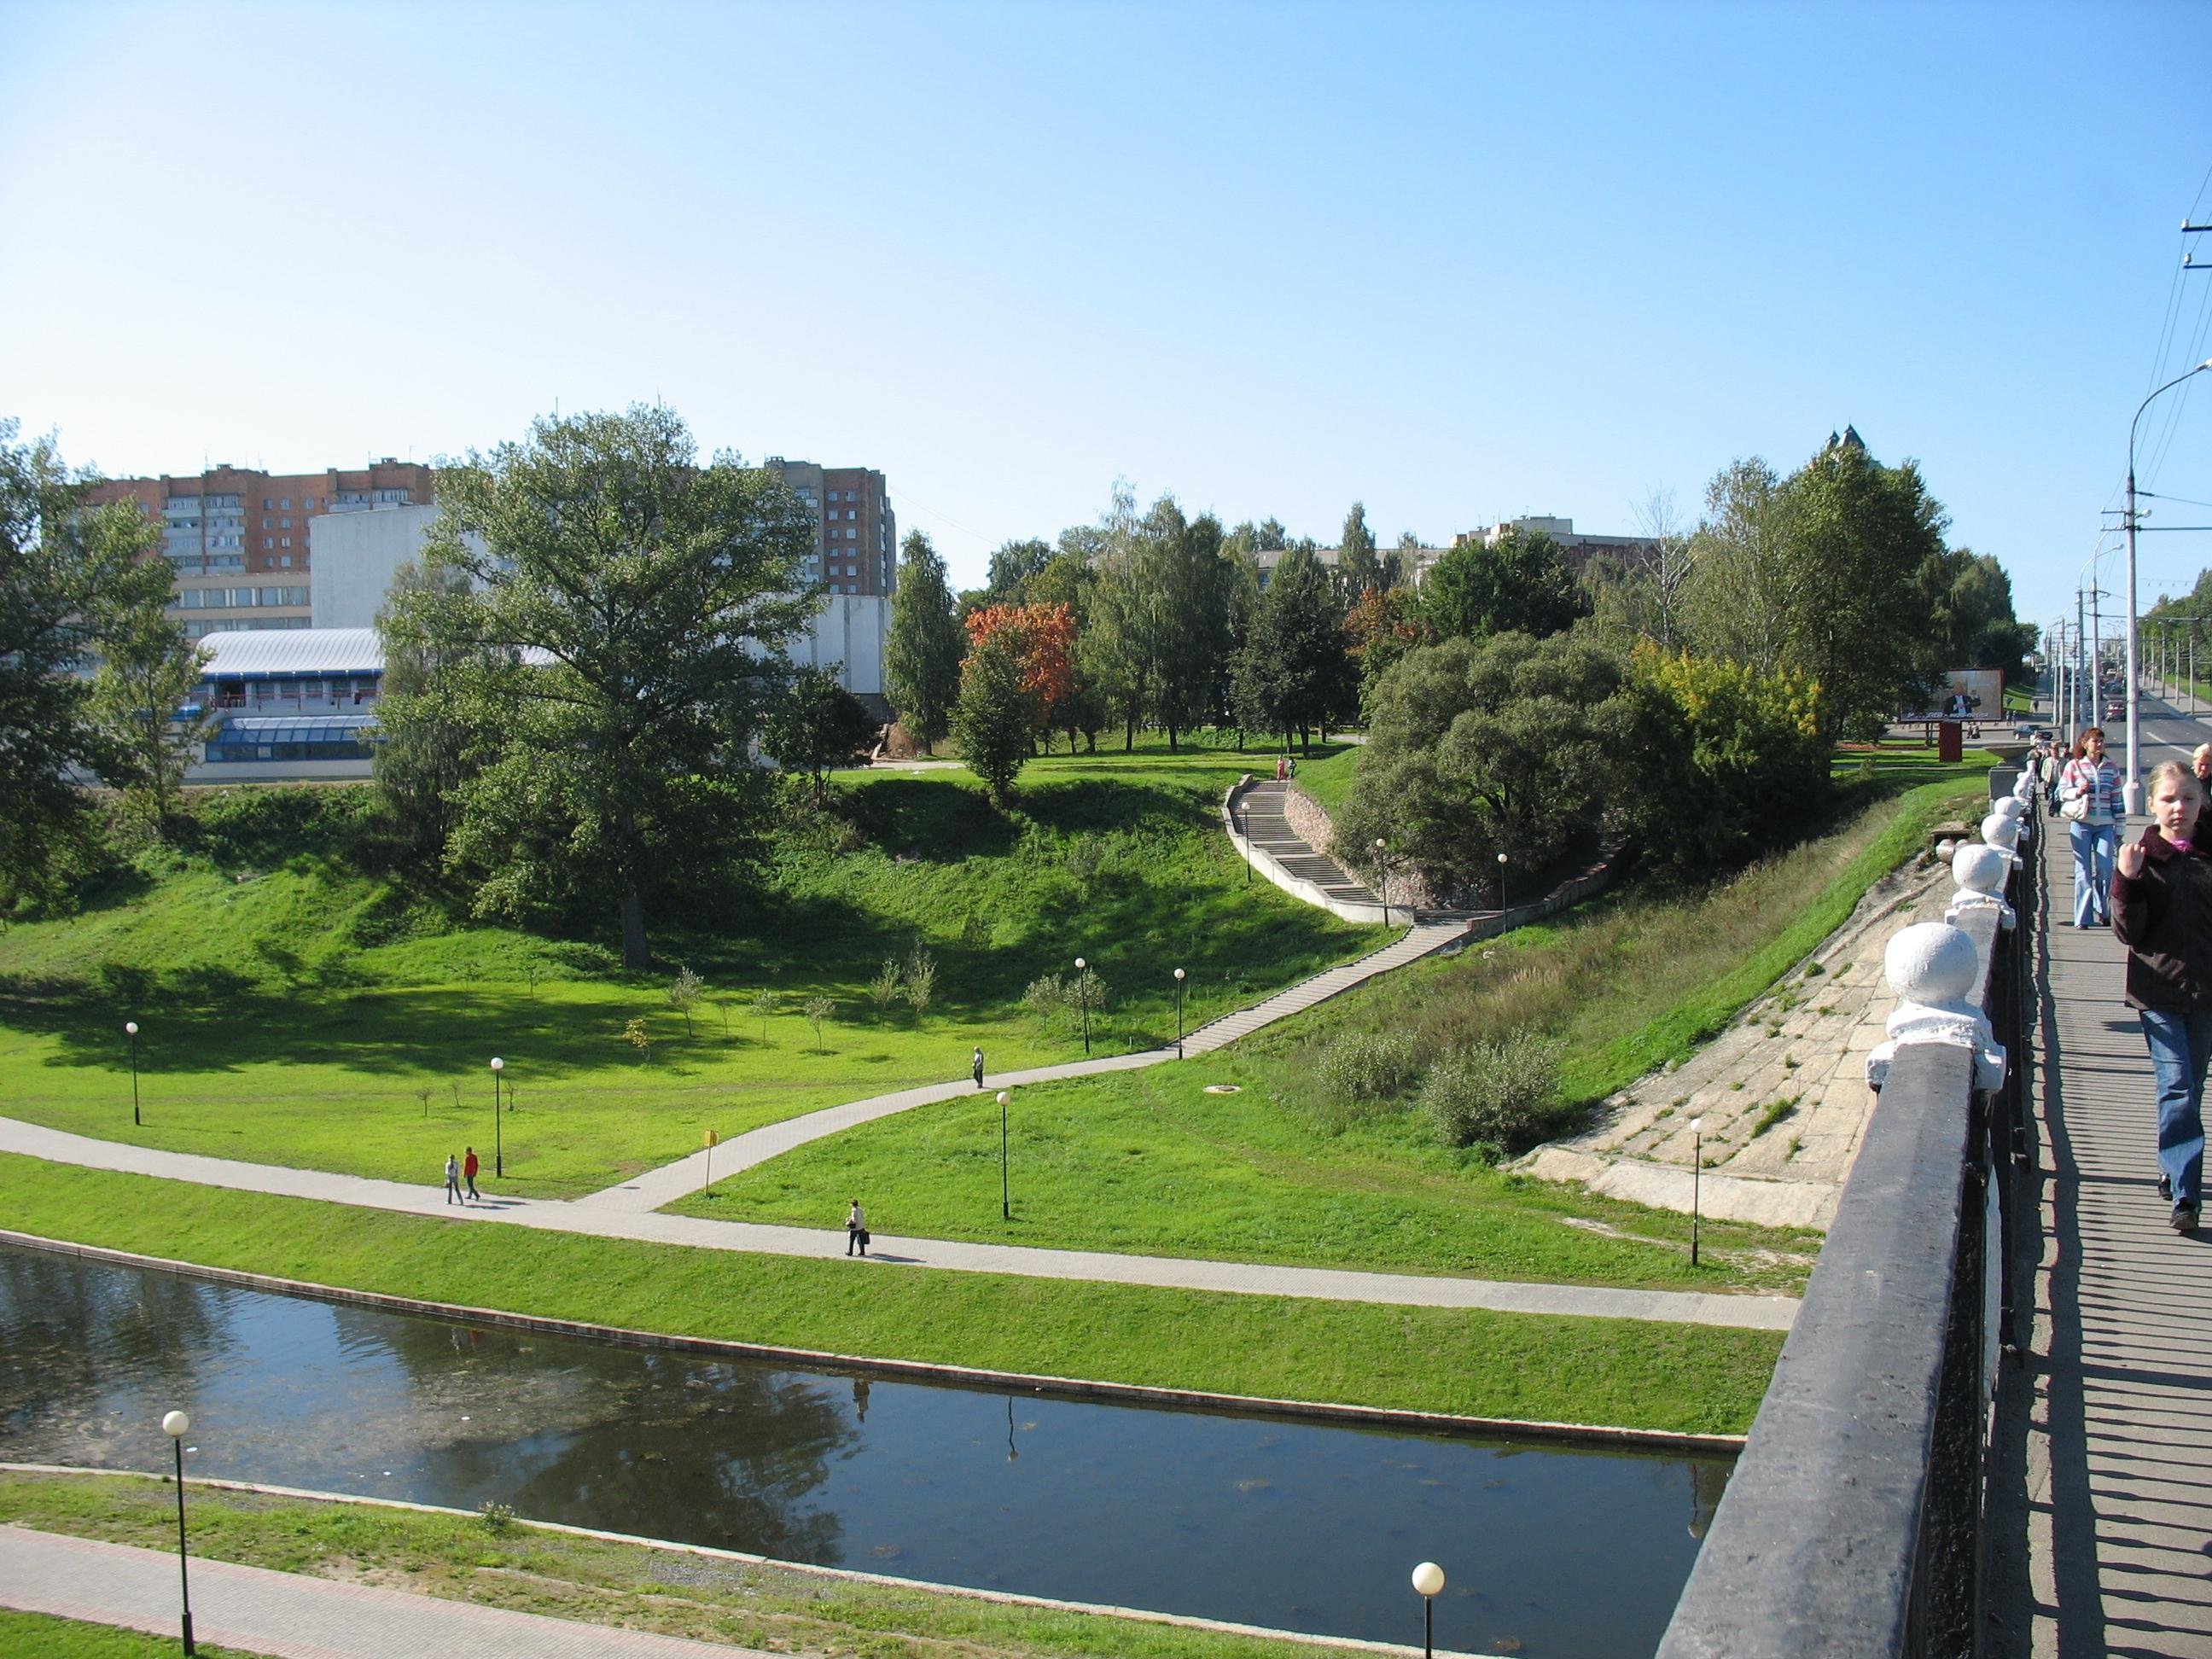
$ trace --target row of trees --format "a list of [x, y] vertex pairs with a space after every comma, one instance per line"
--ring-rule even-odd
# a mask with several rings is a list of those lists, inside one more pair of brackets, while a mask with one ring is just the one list
[[[1817, 717], [1823, 738], [1869, 735], [1954, 666], [2018, 667], [2036, 635], [2014, 617], [2009, 580], [1995, 559], [1944, 544], [1945, 514], [1911, 462], [1884, 466], [1849, 432], [1785, 477], [1755, 457], [1725, 467], [1709, 485], [1702, 520], [1685, 530], [1663, 497], [1650, 507], [1643, 552], [1575, 567], [1553, 537], [1517, 529], [1449, 549], [1415, 590], [1402, 580], [1415, 538], [1380, 554], [1358, 503], [1346, 520], [1334, 568], [1309, 544], [1291, 544], [1274, 520], [1225, 529], [1211, 514], [1191, 519], [1168, 496], [1141, 513], [1124, 485], [1098, 523], [1000, 549], [985, 588], [956, 597], [929, 539], [917, 531], [906, 538], [887, 666], [890, 694], [913, 737], [930, 747], [958, 728], [984, 745], [994, 794], [1035, 744], [1120, 728], [1127, 746], [1140, 727], [1179, 737], [1200, 724], [1304, 738], [1374, 713], [1379, 686], [1396, 665], [1419, 647], [1516, 633], [1543, 640], [1584, 623], [1624, 653], [1636, 641], [1818, 689]], [[978, 660], [982, 637], [1048, 626], [1066, 644], [1061, 671], [1045, 676], [1030, 665]], [[1263, 583], [1261, 555], [1276, 555]], [[1001, 618], [977, 634], [977, 616]]]
[[159, 533], [132, 502], [89, 506], [92, 476], [67, 467], [50, 438], [21, 444], [14, 422], [0, 422], [0, 918], [24, 905], [57, 903], [102, 856], [104, 816], [84, 781], [95, 777], [117, 788], [131, 817], [149, 834], [166, 834], [175, 811], [179, 784], [205, 723], [198, 713], [173, 719], [189, 702], [201, 676], [201, 653], [165, 613], [172, 592], [168, 566], [158, 556]]

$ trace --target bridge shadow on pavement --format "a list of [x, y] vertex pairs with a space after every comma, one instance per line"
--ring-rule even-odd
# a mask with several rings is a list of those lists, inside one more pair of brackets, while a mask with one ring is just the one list
[[2040, 974], [2039, 1050], [2033, 1073], [2039, 1128], [2045, 1138], [2043, 1221], [2033, 1347], [2001, 1393], [1989, 1488], [1991, 1559], [1986, 1652], [1995, 1655], [2204, 1656], [2212, 1659], [2212, 1231], [2191, 1238], [2173, 1234], [2155, 1188], [2155, 1116], [2147, 1050], [2123, 995], [2124, 950], [2108, 931], [2070, 928], [2070, 864], [2063, 822], [2045, 817], [2040, 825], [2049, 900], [2036, 952]]

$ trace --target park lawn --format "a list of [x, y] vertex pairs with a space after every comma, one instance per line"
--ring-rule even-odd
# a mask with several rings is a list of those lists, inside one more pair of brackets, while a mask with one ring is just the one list
[[322, 1284], [530, 1315], [856, 1357], [892, 1358], [1257, 1397], [1690, 1431], [1741, 1432], [1755, 1412], [1780, 1343], [1780, 1334], [1644, 1322], [1379, 1305], [915, 1269], [875, 1260], [787, 1258], [454, 1223], [0, 1156], [0, 1214], [21, 1232]]
[[[1657, 1288], [1801, 1291], [1817, 1238], [1707, 1222], [1699, 1269], [1688, 1267], [1688, 1220], [1493, 1171], [1437, 1144], [1412, 1114], [1368, 1120], [1330, 1133], [1283, 1103], [1273, 1067], [1227, 1051], [1182, 1064], [1016, 1090], [1009, 1109], [1011, 1220], [1000, 1216], [1000, 1111], [989, 1092], [916, 1109], [812, 1143], [667, 1206], [672, 1212], [728, 1220], [820, 1225], [844, 1194], [860, 1194], [878, 1231], [1068, 1249]], [[1237, 1095], [1206, 1092], [1228, 1084]]]
[[1887, 738], [1876, 743], [1840, 743], [1831, 760], [1831, 775], [1840, 781], [1861, 779], [1934, 782], [1950, 778], [1982, 778], [2000, 759], [1992, 750], [1966, 748], [1959, 763], [1942, 763], [1937, 748], [1915, 737]]
[[[1199, 1023], [1371, 948], [1376, 935], [1248, 880], [1218, 823], [1218, 794], [1250, 757], [1150, 744], [1132, 754], [1054, 757], [1031, 763], [1015, 815], [992, 812], [966, 773], [856, 775], [837, 783], [840, 817], [779, 833], [742, 927], [669, 928], [656, 937], [668, 974], [623, 974], [604, 947], [451, 921], [331, 856], [306, 851], [257, 866], [173, 854], [70, 920], [17, 924], [0, 933], [0, 1111], [65, 1130], [178, 1150], [406, 1181], [433, 1182], [449, 1152], [504, 1150], [505, 1191], [564, 1197], [602, 1188], [695, 1150], [707, 1127], [726, 1135], [810, 1109], [966, 1073], [975, 1046], [1000, 1071], [1080, 1057], [1077, 1032], [1040, 1029], [1020, 1009], [1027, 983], [1086, 956], [1109, 989], [1091, 1039], [1105, 1054], [1155, 1047], [1174, 1036], [1173, 967], [1188, 969], [1188, 1018]], [[920, 943], [936, 960], [935, 993], [927, 1009], [876, 1007], [864, 989], [883, 963]], [[703, 974], [708, 994], [687, 1022], [665, 997], [676, 963]], [[502, 1057], [511, 1108], [494, 1131], [489, 1059]], [[137, 1019], [142, 1126], [133, 1126], [127, 1019]], [[817, 1031], [801, 1012], [817, 994], [835, 1005]], [[630, 1020], [645, 1020], [650, 1058], [623, 1039]], [[778, 1006], [763, 1022], [753, 1000], [765, 988]]]
[[[155, 1636], [135, 1631], [0, 1607], [0, 1652], [21, 1659], [172, 1659], [180, 1650], [177, 1635]], [[204, 1659], [252, 1659], [246, 1650], [196, 1641], [195, 1650]], [[68, 1526], [43, 1526], [38, 1529], [94, 1537], [102, 1534]], [[149, 1529], [146, 1541], [149, 1547], [161, 1547]], [[13, 1515], [1, 1499], [0, 1515]]]
[[[1400, 1103], [1360, 1112], [1328, 1097], [1316, 1075], [1328, 1042], [1347, 1031], [1410, 1030], [1425, 1054], [1530, 1024], [1559, 1037], [1566, 1100], [1591, 1103], [1692, 1052], [1796, 966], [1844, 920], [1871, 884], [1924, 845], [1928, 828], [1972, 800], [1974, 787], [1939, 781], [1874, 804], [1839, 829], [1711, 889], [1680, 896], [1636, 884], [1562, 918], [1457, 956], [1417, 963], [1214, 1054], [1164, 1068], [1023, 1089], [1010, 1109], [1012, 1220], [1000, 1216], [998, 1110], [989, 1099], [957, 1100], [879, 1121], [793, 1151], [671, 1207], [721, 1218], [814, 1224], [856, 1193], [884, 1232], [1139, 1253], [1635, 1285], [1797, 1289], [1808, 1273], [1817, 1236], [1705, 1225], [1707, 1266], [1687, 1266], [1688, 1221], [1504, 1172], [1437, 1143], [1419, 1112]], [[1207, 1085], [1236, 1085], [1237, 1095], [1207, 1095]]]
[[[1010, 1604], [912, 1586], [867, 1583], [781, 1566], [581, 1536], [527, 1523], [187, 1486], [194, 1553], [204, 1558], [347, 1582], [367, 1578], [418, 1593], [532, 1613], [772, 1651], [906, 1656], [957, 1653], [969, 1659], [1047, 1659], [1053, 1656], [1126, 1656], [1137, 1659], [1310, 1659], [1315, 1645], [1189, 1628], [1162, 1622]], [[0, 1474], [0, 1522], [159, 1550], [173, 1545], [173, 1487], [128, 1476]], [[43, 1637], [63, 1620], [10, 1625], [33, 1617], [0, 1613], [0, 1652], [144, 1659], [176, 1652], [175, 1638], [121, 1638], [141, 1645], [36, 1647], [9, 1639], [15, 1628]]]

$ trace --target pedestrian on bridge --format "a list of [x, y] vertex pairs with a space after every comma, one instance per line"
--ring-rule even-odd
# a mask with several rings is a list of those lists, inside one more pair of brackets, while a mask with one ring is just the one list
[[2206, 801], [2212, 804], [2212, 743], [2201, 744], [2194, 750], [2191, 758], [2191, 768], [2205, 793]]
[[2105, 734], [2101, 727], [2091, 726], [2081, 732], [2058, 783], [2062, 815], [2070, 823], [2069, 836], [2075, 862], [2074, 924], [2077, 928], [2111, 925], [2110, 889], [2121, 812], [2118, 769], [2105, 753]]
[[2204, 1150], [2202, 1103], [2208, 1060], [2212, 1060], [2212, 834], [2197, 835], [2205, 795], [2192, 769], [2171, 761], [2153, 771], [2148, 808], [2154, 822], [2136, 842], [2119, 853], [2112, 890], [2116, 933], [2128, 947], [2126, 1001], [2136, 1009], [2154, 1068], [2158, 1113], [2158, 1191], [2171, 1207], [2169, 1224], [2177, 1232], [2193, 1233], [2198, 1220]]

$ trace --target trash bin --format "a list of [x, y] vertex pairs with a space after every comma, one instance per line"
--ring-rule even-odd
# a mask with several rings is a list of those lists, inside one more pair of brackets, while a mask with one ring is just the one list
[[1938, 763], [1949, 763], [1960, 762], [1963, 755], [1963, 722], [1952, 719], [1945, 719], [1939, 721], [1937, 726]]

